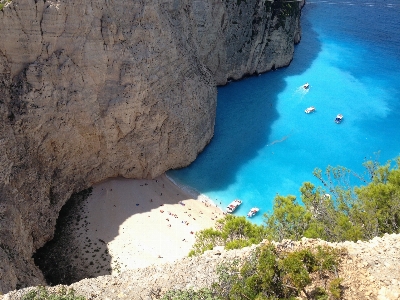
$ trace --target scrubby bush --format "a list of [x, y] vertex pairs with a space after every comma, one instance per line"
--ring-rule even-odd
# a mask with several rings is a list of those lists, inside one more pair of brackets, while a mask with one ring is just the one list
[[0, 10], [2, 10], [7, 3], [11, 2], [11, 0], [0, 0]]
[[269, 244], [257, 249], [247, 260], [244, 264], [234, 263], [220, 267], [219, 272], [219, 282], [214, 285], [214, 289], [218, 291], [223, 299], [288, 299], [299, 296], [302, 292], [308, 299], [318, 291], [324, 291], [325, 294], [329, 294], [329, 291], [325, 291], [322, 287], [316, 286], [309, 288], [312, 282], [311, 278], [336, 278], [335, 272], [339, 263], [340, 251], [330, 248], [304, 249], [292, 252], [278, 252], [273, 245]]
[[168, 291], [161, 299], [162, 300], [223, 300], [223, 299], [217, 296], [215, 292], [214, 292], [209, 289], [205, 288], [197, 291], [193, 290], [194, 289], [184, 290], [176, 290], [178, 289]]
[[[400, 233], [400, 156], [393, 165], [390, 161], [382, 166], [375, 161], [369, 161], [364, 164], [366, 170], [365, 174], [361, 176], [341, 166], [335, 167], [328, 166], [324, 173], [319, 169], [314, 170], [314, 176], [320, 180], [324, 187], [317, 187], [309, 182], [305, 182], [300, 189], [301, 195], [300, 203], [293, 195], [285, 196], [277, 195], [274, 200], [273, 211], [264, 215], [264, 225], [256, 225], [242, 217], [236, 217], [230, 214], [217, 222], [216, 229], [207, 229], [196, 233], [196, 241], [190, 255], [198, 255], [217, 246], [223, 246], [227, 249], [236, 249], [259, 243], [264, 239], [279, 241], [286, 239], [298, 240], [302, 237], [319, 238], [332, 242], [366, 240], [388, 233]], [[357, 186], [352, 185], [355, 179], [360, 180], [363, 185]]]
[[[217, 270], [219, 278], [217, 282], [213, 283], [210, 289], [204, 289], [200, 292], [176, 290], [168, 292], [162, 299], [166, 300], [213, 299], [235, 300], [246, 299], [252, 300], [281, 299], [294, 299], [300, 296], [310, 299], [341, 299], [341, 279], [337, 277], [337, 270], [342, 252], [340, 250], [327, 247], [307, 248], [291, 252], [279, 251], [271, 244], [266, 244], [259, 247], [244, 261], [236, 260], [226, 262], [220, 265]], [[325, 290], [324, 286], [329, 286], [329, 290]]]
[[[365, 240], [388, 233], [400, 233], [400, 157], [394, 166], [389, 162], [381, 167], [377, 162], [370, 161], [365, 163], [366, 175], [360, 176], [343, 167], [334, 167], [328, 166], [324, 173], [317, 168], [313, 173], [321, 182], [324, 187], [316, 187], [310, 182], [304, 183], [300, 190], [302, 203], [298, 203], [295, 196], [277, 196], [274, 200], [274, 208], [272, 213], [265, 215], [265, 220], [268, 238], [279, 241], [283, 239], [298, 239], [303, 236], [313, 238], [319, 238], [329, 241], [349, 241]], [[358, 187], [351, 184], [356, 179], [360, 179], [364, 185]]]
[[217, 221], [216, 229], [211, 228], [200, 231], [196, 233], [196, 241], [188, 256], [199, 255], [216, 246], [223, 246], [227, 249], [239, 249], [254, 244], [258, 244], [264, 239], [266, 232], [264, 226], [253, 224], [244, 217], [237, 217], [232, 215], [228, 215], [224, 218]]
[[68, 289], [64, 287], [61, 287], [58, 291], [53, 293], [48, 291], [45, 287], [38, 287], [38, 288], [29, 292], [23, 296], [22, 300], [85, 300], [85, 297], [75, 295], [75, 291], [72, 289]]

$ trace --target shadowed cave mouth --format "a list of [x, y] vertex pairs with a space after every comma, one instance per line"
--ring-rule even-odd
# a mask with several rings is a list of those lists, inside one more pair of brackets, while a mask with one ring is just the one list
[[100, 239], [92, 240], [84, 234], [88, 231], [87, 227], [89, 224], [85, 216], [86, 212], [85, 202], [91, 193], [93, 188], [89, 188], [73, 195], [71, 197], [62, 208], [59, 214], [53, 239], [45, 244], [42, 248], [38, 249], [33, 256], [35, 263], [43, 273], [46, 280], [47, 284], [52, 285], [64, 284], [69, 285], [82, 279], [87, 278], [93, 278], [98, 276], [111, 274], [111, 258], [108, 252], [107, 245]]

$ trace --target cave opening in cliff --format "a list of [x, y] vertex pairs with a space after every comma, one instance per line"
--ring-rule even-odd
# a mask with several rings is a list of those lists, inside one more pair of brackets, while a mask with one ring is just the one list
[[85, 278], [91, 278], [103, 275], [111, 274], [112, 269], [111, 264], [111, 258], [106, 244], [103, 240], [90, 238], [87, 234], [89, 222], [87, 221], [85, 201], [91, 193], [92, 188], [73, 194], [62, 208], [57, 219], [56, 228], [53, 239], [48, 242], [41, 248], [36, 251], [33, 256], [35, 263], [43, 273], [48, 284], [53, 285], [63, 284], [68, 285]]

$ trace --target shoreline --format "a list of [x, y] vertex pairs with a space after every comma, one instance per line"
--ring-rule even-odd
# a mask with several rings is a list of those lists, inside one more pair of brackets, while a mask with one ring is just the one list
[[[174, 261], [187, 256], [195, 241], [195, 233], [203, 229], [214, 227], [216, 220], [223, 217], [223, 211], [215, 205], [205, 200], [197, 200], [195, 196], [183, 189], [164, 174], [152, 180], [144, 180], [117, 178], [111, 179], [94, 186], [92, 194], [87, 200], [88, 230], [86, 234], [104, 241], [112, 258], [112, 273], [139, 267], [144, 267], [154, 264]], [[104, 226], [105, 221], [113, 226]], [[107, 211], [106, 216], [103, 211]]]
[[193, 193], [178, 185], [165, 174], [151, 180], [140, 179], [111, 178], [94, 185], [91, 194], [87, 197], [78, 201], [71, 198], [70, 207], [57, 238], [50, 242], [41, 256], [54, 258], [46, 264], [47, 271], [43, 270], [50, 285], [59, 284], [70, 284], [81, 279], [106, 275], [114, 275], [126, 270], [146, 267], [155, 264], [171, 262], [187, 257], [195, 241], [195, 235], [198, 231], [215, 226], [216, 221], [224, 216], [223, 211], [211, 201]]
[[207, 195], [202, 194], [193, 188], [189, 186], [180, 184], [178, 183], [172, 178], [165, 173], [162, 175], [158, 177], [160, 177], [165, 176], [167, 180], [171, 182], [173, 184], [184, 193], [185, 193], [190, 197], [195, 200], [203, 202], [205, 202], [220, 209], [222, 213], [224, 212], [221, 206], [219, 206], [211, 199], [206, 196]]

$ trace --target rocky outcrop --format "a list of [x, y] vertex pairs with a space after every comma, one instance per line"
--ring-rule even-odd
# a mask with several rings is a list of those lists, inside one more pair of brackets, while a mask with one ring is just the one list
[[264, 71], [289, 64], [292, 58], [294, 43], [300, 40], [299, 4], [276, 1], [249, 0], [245, 1], [189, 0], [114, 1], [108, 0], [13, 0], [5, 5], [0, 14], [0, 182], [0, 291], [4, 292], [17, 288], [45, 282], [31, 258], [32, 253], [52, 237], [58, 213], [71, 194], [109, 177], [152, 178], [170, 169], [188, 165], [210, 140], [213, 134], [216, 104], [216, 84], [224, 84], [228, 78], [237, 79], [245, 75]]
[[[191, 288], [198, 289], [211, 286], [212, 282], [217, 281], [218, 277], [216, 270], [218, 265], [224, 262], [231, 262], [236, 259], [241, 260], [247, 258], [258, 245], [254, 245], [243, 249], [226, 251], [218, 247], [198, 257], [182, 259], [173, 264], [161, 264], [135, 270], [130, 270], [114, 276], [109, 275], [80, 281], [70, 286], [78, 295], [82, 295], [89, 299], [154, 299], [171, 289], [186, 289]], [[278, 251], [291, 251], [306, 248], [316, 248], [320, 246], [328, 246], [345, 250], [342, 255], [337, 274], [342, 280], [343, 299], [370, 299], [395, 300], [400, 298], [400, 271], [398, 267], [400, 263], [400, 235], [386, 235], [381, 238], [377, 237], [370, 241], [360, 242], [329, 243], [321, 240], [309, 239], [304, 238], [297, 242], [285, 240], [280, 243], [274, 243]], [[4, 300], [20, 299], [30, 289], [26, 289], [5, 294]], [[51, 288], [56, 291], [59, 287]]]

